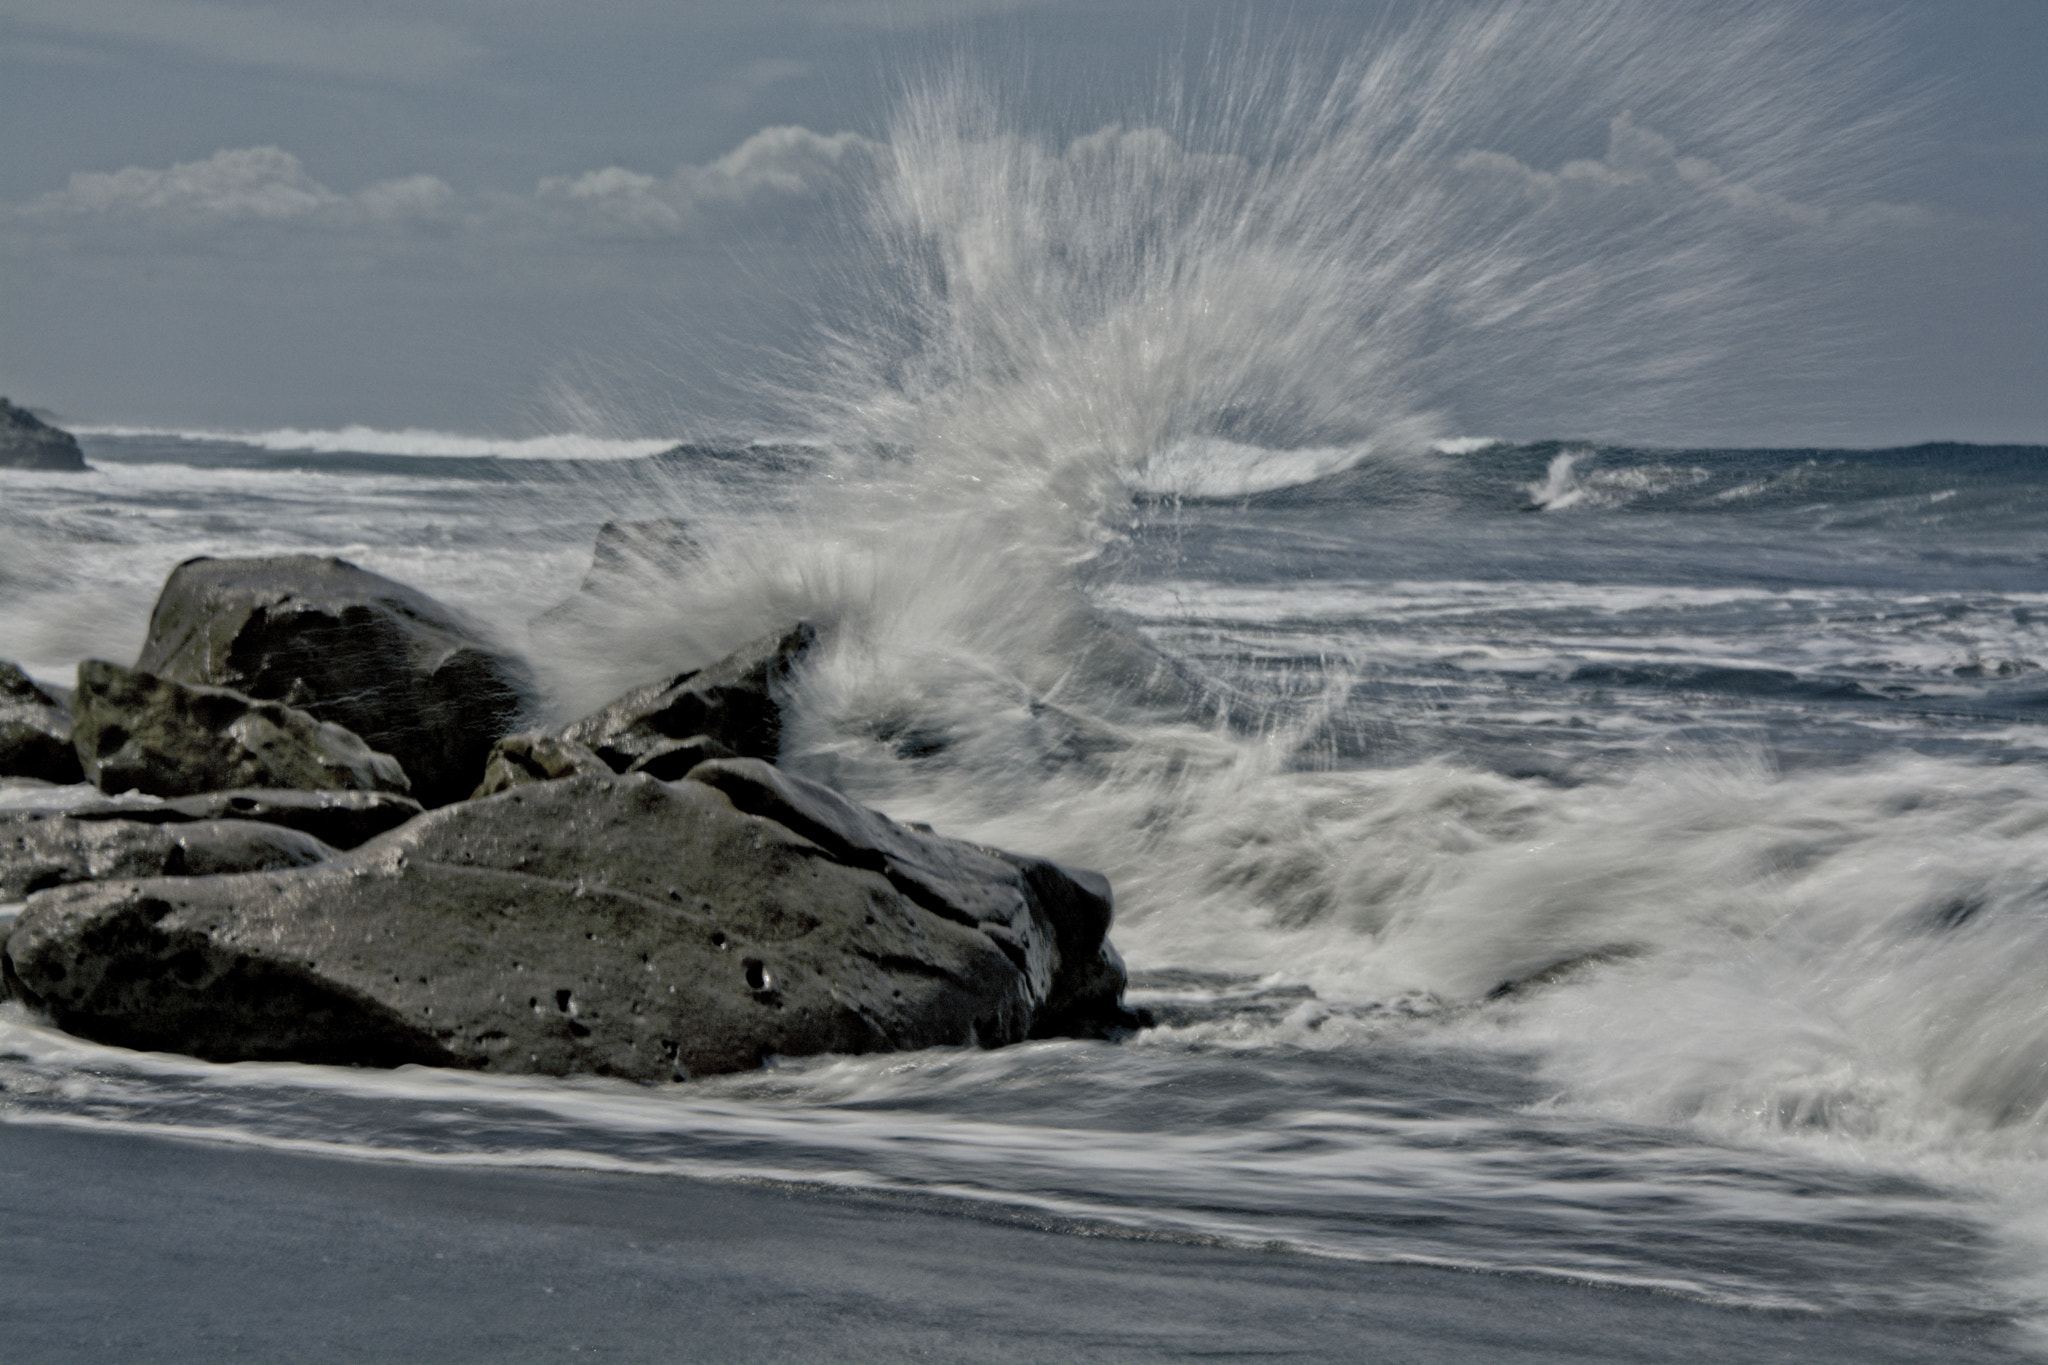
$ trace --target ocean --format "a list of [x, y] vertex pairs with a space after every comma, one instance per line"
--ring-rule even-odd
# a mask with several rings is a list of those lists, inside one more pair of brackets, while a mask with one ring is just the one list
[[[1882, 199], [1928, 97], [1888, 85], [1867, 28], [1791, 6], [1653, 7], [1600, 3], [1437, 8], [1353, 44], [1223, 42], [1130, 96], [1052, 77], [1015, 100], [957, 63], [907, 73], [895, 115], [819, 195], [836, 227], [765, 242], [756, 282], [804, 293], [801, 339], [715, 356], [747, 398], [728, 422], [681, 392], [640, 404], [629, 364], [517, 438], [377, 424], [318, 431], [81, 425], [88, 474], [0, 473], [0, 655], [60, 684], [82, 658], [133, 659], [164, 575], [191, 555], [336, 554], [471, 612], [531, 655], [552, 724], [800, 619], [821, 633], [784, 694], [783, 765], [903, 820], [1106, 873], [1135, 1002], [1157, 1023], [1125, 1040], [777, 1060], [762, 1071], [671, 1085], [200, 1061], [96, 1046], [0, 1009], [0, 1136], [20, 1164], [0, 1190], [12, 1226], [94, 1199], [93, 1233], [15, 1242], [4, 1283], [64, 1286], [68, 1266], [138, 1266], [96, 1310], [139, 1334], [260, 1280], [234, 1330], [329, 1310], [319, 1360], [393, 1355], [346, 1333], [425, 1332], [443, 1311], [484, 1336], [402, 1338], [415, 1358], [543, 1358], [500, 1339], [537, 1246], [651, 1285], [674, 1257], [626, 1250], [722, 1209], [687, 1259], [761, 1228], [756, 1280], [568, 1316], [627, 1358], [668, 1359], [635, 1327], [760, 1291], [759, 1338], [704, 1337], [702, 1358], [1354, 1358], [1341, 1334], [1368, 1332], [1388, 1359], [2016, 1359], [2048, 1346], [2048, 446], [1783, 447], [1714, 433], [1881, 427], [1830, 395], [1885, 340], [1841, 324], [1857, 245], [1932, 219]], [[393, 1265], [463, 1260], [462, 1278], [354, 1309], [264, 1270], [326, 1243], [373, 1280], [387, 1263], [357, 1199], [454, 1220], [392, 1242]], [[605, 523], [636, 522], [645, 552], [585, 579]], [[271, 1248], [183, 1297], [188, 1254]], [[915, 1242], [929, 1273], [891, 1298], [874, 1288]], [[43, 1358], [94, 1358], [39, 1307]], [[730, 318], [681, 320], [700, 352], [724, 346]], [[187, 1333], [165, 1358], [209, 1358], [231, 1340]], [[5, 804], [59, 806], [77, 793], [9, 788]]]
[[[1163, 451], [1086, 550], [997, 536], [888, 448], [849, 455], [797, 443], [503, 447], [415, 433], [366, 438], [87, 433], [88, 475], [0, 473], [0, 654], [57, 683], [79, 657], [132, 658], [163, 574], [189, 555], [332, 552], [456, 603], [535, 651], [556, 720], [796, 615], [820, 624], [824, 646], [791, 683], [784, 763], [907, 821], [1104, 870], [1116, 888], [1116, 941], [1158, 1026], [1119, 1042], [780, 1060], [764, 1071], [669, 1086], [201, 1061], [101, 1047], [0, 1012], [0, 1119], [16, 1124], [405, 1163], [734, 1180], [913, 1199], [966, 1218], [1025, 1219], [1073, 1234], [1256, 1248], [1341, 1264], [1447, 1267], [1849, 1322], [1965, 1326], [2002, 1350], [2032, 1350], [2048, 1293], [2048, 727], [2048, 448], [1941, 445], [1889, 450], [1688, 450], [1451, 439], [1390, 462], [1362, 448], [1279, 451], [1221, 439]], [[667, 517], [688, 527], [691, 557], [568, 612], [603, 521]], [[69, 792], [25, 789], [8, 804], [61, 804]]]

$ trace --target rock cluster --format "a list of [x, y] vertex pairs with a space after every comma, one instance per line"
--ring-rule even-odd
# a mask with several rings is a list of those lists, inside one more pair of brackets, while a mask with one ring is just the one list
[[523, 661], [495, 644], [483, 626], [417, 590], [335, 558], [293, 556], [262, 559], [195, 559], [176, 566], [158, 599], [136, 668], [172, 682], [233, 689], [256, 699], [278, 701], [352, 732], [374, 750], [401, 757], [413, 794], [429, 807], [462, 798], [472, 791], [492, 743], [514, 725], [535, 697], [531, 676]]
[[26, 409], [0, 398], [0, 468], [58, 471], [83, 471], [88, 468], [76, 439], [71, 433], [47, 424]]
[[411, 782], [395, 757], [373, 751], [351, 731], [281, 703], [261, 701], [226, 688], [183, 685], [158, 676], [97, 660], [81, 662], [73, 698], [73, 743], [84, 777], [106, 791], [135, 790], [157, 796], [186, 796], [241, 787], [408, 792]]
[[[0, 666], [0, 773], [153, 793], [86, 802], [61, 815], [0, 814], [0, 901], [28, 898], [0, 945], [7, 989], [69, 1031], [106, 1042], [217, 1058], [432, 1065], [662, 1081], [756, 1066], [765, 1056], [1007, 1042], [1048, 1035], [1108, 1036], [1143, 1022], [1121, 1003], [1125, 972], [1108, 940], [1110, 890], [1099, 876], [910, 828], [774, 766], [780, 747], [779, 693], [817, 637], [805, 623], [771, 634], [712, 666], [648, 685], [561, 729], [512, 731], [534, 695], [526, 667], [472, 622], [420, 593], [335, 559], [192, 560], [170, 575], [136, 668], [86, 660], [69, 702]], [[60, 734], [72, 750], [68, 770], [49, 749]]]

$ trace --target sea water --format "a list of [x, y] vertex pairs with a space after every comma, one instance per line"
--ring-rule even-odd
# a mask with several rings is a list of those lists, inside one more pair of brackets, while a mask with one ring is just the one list
[[[1610, 6], [1587, 45], [1525, 8], [1399, 33], [1326, 71], [1255, 63], [1147, 121], [1059, 137], [1020, 130], [966, 77], [938, 77], [906, 96], [885, 170], [858, 210], [866, 267], [754, 438], [683, 443], [380, 432], [85, 431], [89, 474], [0, 473], [0, 653], [59, 683], [79, 657], [132, 658], [163, 574], [186, 556], [330, 552], [420, 587], [530, 648], [548, 689], [532, 721], [554, 723], [800, 617], [822, 635], [785, 694], [784, 764], [906, 821], [1103, 870], [1116, 888], [1115, 940], [1157, 1025], [1125, 1040], [775, 1061], [761, 1072], [669, 1085], [199, 1061], [106, 1048], [0, 1013], [0, 1118], [382, 1158], [787, 1180], [1029, 1212], [1046, 1224], [1658, 1289], [1736, 1306], [2005, 1322], [2023, 1345], [2048, 1295], [2048, 448], [1730, 449], [1483, 437], [1458, 430], [1447, 375], [1528, 362], [1604, 431], [1687, 403], [1729, 318], [1758, 303], [1735, 250], [1686, 224], [1628, 217], [1576, 245], [1540, 194], [1518, 214], [1469, 196], [1517, 99], [1607, 109], [1597, 92], [1654, 100], [1667, 51]], [[1730, 99], [1663, 109], [1711, 142], [1738, 119], [1780, 118], [1744, 185], [1761, 195], [1811, 162], [1787, 138], [1841, 152], [1812, 81], [1789, 96], [1754, 24], [1714, 50]], [[677, 520], [695, 548], [658, 572], [577, 597], [603, 521]], [[1695, 322], [1678, 351], [1625, 353], [1677, 309]], [[1662, 154], [1615, 112], [1607, 166]]]

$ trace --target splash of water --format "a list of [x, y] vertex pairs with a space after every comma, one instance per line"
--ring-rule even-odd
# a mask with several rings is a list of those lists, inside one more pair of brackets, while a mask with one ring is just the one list
[[[1759, 765], [1675, 761], [1569, 793], [1443, 763], [1372, 773], [1314, 771], [1315, 703], [1282, 712], [1186, 677], [1092, 606], [1087, 589], [1113, 566], [1135, 496], [1253, 488], [1378, 461], [1454, 478], [1432, 453], [1474, 395], [1595, 430], [1658, 422], [1705, 403], [1718, 359], [1797, 309], [1797, 289], [1766, 296], [1751, 262], [1769, 241], [1839, 220], [1866, 189], [1883, 119], [1852, 98], [1873, 61], [1861, 40], [1818, 41], [1798, 8], [1737, 5], [1684, 13], [1596, 2], [1441, 10], [1330, 61], [1297, 49], [1215, 61], [1201, 79], [1169, 83], [1117, 123], [1064, 140], [1033, 133], [987, 82], [952, 68], [906, 93], [865, 210], [866, 271], [793, 396], [813, 423], [825, 470], [773, 511], [695, 508], [700, 568], [650, 586], [630, 660], [706, 659], [769, 621], [804, 615], [829, 627], [828, 645], [797, 680], [789, 760], [899, 814], [1104, 867], [1119, 886], [1124, 941], [1142, 961], [1232, 965], [1310, 983], [1329, 1002], [1424, 999], [1455, 1007], [1545, 972], [1596, 976], [1600, 986], [1501, 1011], [1589, 1097], [1630, 1093], [1640, 1115], [1896, 1134], [1935, 1108], [1983, 1129], [2035, 1128], [2048, 1090], [2013, 1055], [2048, 1048], [2039, 1010], [1966, 1010], [1913, 963], [2032, 962], [2039, 937], [2017, 910], [1926, 950], [1930, 906], [1969, 879], [1961, 866], [1893, 868], [1888, 857], [2048, 808], [2048, 792], [1999, 790], [1976, 804], [1916, 806], [1957, 770], [1909, 763], [1844, 780], [1781, 779]], [[1555, 510], [1585, 502], [1589, 486], [1568, 453], [1530, 493]], [[1646, 1000], [1662, 1045], [1616, 1054], [1597, 1039]], [[2009, 838], [1986, 853], [2023, 903], [2038, 860]], [[1781, 1050], [1775, 1070], [1750, 1065], [1760, 1045]], [[1888, 1086], [1920, 1098], [1888, 1109]]]
[[1838, 220], [1871, 189], [1888, 119], [1871, 98], [1881, 49], [1837, 20], [1826, 37], [1799, 6], [1744, 4], [1653, 12], [1614, 0], [1431, 8], [1341, 54], [1245, 34], [1133, 95], [1120, 120], [1071, 137], [992, 77], [954, 62], [909, 83], [848, 237], [857, 245], [841, 296], [824, 304], [819, 346], [762, 396], [834, 456], [825, 477], [770, 519], [703, 507], [701, 487], [678, 488], [674, 501], [717, 568], [699, 592], [664, 584], [626, 665], [646, 674], [659, 656], [710, 657], [766, 616], [843, 617], [947, 652], [962, 644], [994, 669], [1044, 684], [1047, 649], [1069, 649], [1093, 620], [1073, 596], [1076, 566], [1097, 564], [1128, 526], [1133, 493], [1230, 495], [1376, 462], [1452, 479], [1432, 446], [1475, 416], [1636, 435], [1710, 404], [1715, 363], [1783, 321], [1802, 291], [1757, 275], [1773, 241]]

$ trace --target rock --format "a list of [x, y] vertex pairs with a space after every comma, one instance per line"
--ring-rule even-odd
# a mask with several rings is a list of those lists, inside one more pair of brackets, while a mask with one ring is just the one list
[[649, 599], [650, 594], [696, 567], [704, 554], [684, 522], [673, 517], [630, 521], [605, 521], [594, 541], [591, 565], [575, 592], [529, 621], [529, 630], [550, 645], [571, 643], [575, 628], [593, 614], [600, 622]]
[[462, 799], [476, 786], [492, 743], [513, 727], [535, 691], [525, 663], [494, 644], [483, 625], [411, 588], [336, 558], [286, 556], [256, 559], [194, 559], [173, 570], [156, 605], [137, 667], [183, 683], [229, 687], [260, 699], [281, 701], [353, 731], [373, 748], [397, 756], [413, 782], [413, 795], [429, 806]]
[[1049, 860], [984, 848], [902, 825], [831, 790], [754, 760], [708, 762], [691, 771], [690, 780], [717, 788], [741, 811], [773, 820], [824, 847], [844, 864], [879, 870], [899, 892], [928, 911], [987, 933], [1031, 981], [1044, 1036], [1135, 1027], [1138, 1020], [1120, 1005], [1127, 974], [1107, 939], [1113, 911], [1110, 886], [1098, 873], [1064, 867]]
[[337, 849], [350, 849], [423, 813], [423, 806], [405, 795], [379, 791], [316, 791], [261, 788], [219, 791], [147, 804], [111, 801], [68, 811], [77, 820], [127, 820], [166, 824], [228, 819], [260, 822], [299, 831]]
[[0, 660], [0, 775], [35, 778], [59, 784], [82, 782], [82, 774], [71, 737], [72, 723], [70, 714], [60, 699], [34, 682], [17, 665]]
[[[416, 1062], [513, 1072], [606, 1074], [650, 1082], [754, 1067], [766, 1056], [1016, 1042], [1032, 1034], [1048, 992], [1075, 975], [1047, 914], [1108, 915], [1105, 890], [1033, 860], [1016, 861], [907, 829], [757, 763], [704, 764], [719, 783], [581, 774], [435, 810], [349, 854], [300, 870], [191, 879], [145, 879], [48, 889], [28, 903], [5, 946], [8, 967], [64, 1029], [110, 1043], [229, 1059], [266, 1058], [379, 1065]], [[729, 791], [795, 820], [830, 844], [734, 805]]]
[[83, 471], [88, 469], [77, 441], [71, 433], [46, 424], [29, 411], [0, 397], [0, 468], [54, 471]]
[[[614, 599], [673, 579], [701, 560], [703, 550], [689, 531], [686, 523], [673, 517], [630, 521], [606, 521], [598, 532], [593, 545], [592, 563], [578, 590], [578, 596]], [[572, 607], [573, 597], [550, 612]]]
[[395, 758], [372, 750], [348, 730], [281, 703], [260, 701], [226, 688], [187, 685], [102, 661], [81, 662], [74, 697], [74, 741], [85, 777], [106, 792], [136, 791], [170, 797], [250, 787], [406, 792], [409, 781]]
[[613, 770], [591, 750], [578, 742], [538, 732], [523, 732], [498, 739], [487, 758], [483, 779], [470, 798], [479, 799], [519, 785], [556, 780], [581, 773], [608, 774]]
[[711, 736], [699, 734], [685, 739], [658, 742], [634, 759], [627, 772], [643, 772], [661, 780], [678, 780], [688, 775], [698, 764], [709, 761], [739, 757], [732, 750]]
[[116, 819], [75, 819], [67, 816], [0, 813], [0, 902], [15, 901], [50, 887], [115, 878], [212, 875], [308, 866], [336, 855], [336, 850], [309, 835], [270, 824], [241, 820], [211, 820], [172, 825]]
[[711, 666], [629, 692], [593, 714], [563, 728], [561, 736], [586, 746], [619, 773], [670, 752], [674, 741], [708, 740], [739, 756], [775, 760], [780, 748], [781, 716], [774, 693], [817, 637], [809, 623], [799, 623], [788, 631], [758, 639]]

